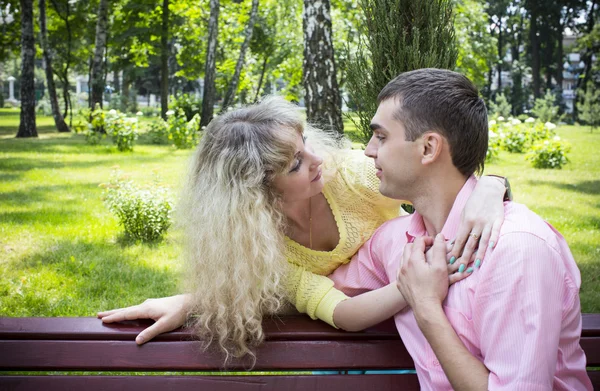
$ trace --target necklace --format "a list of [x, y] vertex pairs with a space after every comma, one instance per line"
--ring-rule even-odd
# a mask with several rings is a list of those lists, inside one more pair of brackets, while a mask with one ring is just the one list
[[309, 198], [309, 248], [311, 249], [313, 248], [312, 239], [312, 198]]

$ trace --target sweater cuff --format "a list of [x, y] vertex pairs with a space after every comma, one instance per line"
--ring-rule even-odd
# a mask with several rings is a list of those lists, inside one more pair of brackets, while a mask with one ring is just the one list
[[315, 311], [315, 316], [323, 321], [336, 328], [338, 328], [335, 324], [333, 318], [334, 311], [337, 305], [341, 302], [349, 298], [349, 297], [342, 292], [332, 287], [325, 295], [319, 303]]

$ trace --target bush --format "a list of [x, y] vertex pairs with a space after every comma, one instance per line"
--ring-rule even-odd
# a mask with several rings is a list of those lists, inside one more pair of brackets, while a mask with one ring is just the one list
[[104, 131], [105, 123], [105, 113], [98, 104], [96, 107], [91, 113], [89, 117], [90, 119], [87, 126], [87, 130], [85, 131], [86, 141], [88, 144], [95, 145], [99, 144], [106, 136], [105, 129]]
[[156, 107], [148, 106], [150, 107], [144, 107], [140, 110], [144, 117], [159, 117], [160, 115], [160, 108]]
[[148, 135], [152, 144], [169, 144], [169, 124], [161, 118], [158, 118], [152, 122], [149, 127]]
[[558, 115], [559, 110], [559, 106], [555, 104], [556, 98], [554, 94], [548, 89], [544, 97], [536, 99], [534, 103], [534, 107], [531, 111], [542, 123], [549, 122], [556, 122], [560, 121], [562, 117]]
[[185, 115], [186, 121], [191, 121], [195, 115], [200, 115], [202, 105], [201, 100], [187, 94], [183, 94], [178, 97], [171, 96], [170, 101], [169, 108], [177, 114], [180, 109]]
[[570, 150], [570, 145], [557, 136], [550, 140], [545, 140], [536, 142], [528, 153], [526, 159], [531, 162], [534, 168], [548, 168], [552, 169], [556, 168], [560, 169], [569, 161], [566, 155]]
[[194, 147], [198, 141], [199, 114], [196, 114], [188, 123], [186, 117], [184, 114], [183, 110], [179, 109], [175, 112], [170, 110], [168, 113], [168, 138], [177, 149], [185, 149]]
[[146, 188], [137, 187], [133, 181], [126, 179], [119, 170], [113, 172], [110, 183], [102, 185], [105, 189], [104, 200], [110, 211], [116, 215], [124, 229], [125, 238], [132, 240], [139, 240], [143, 242], [152, 242], [161, 239], [171, 225], [171, 217], [173, 205], [169, 189], [156, 179], [152, 185]]
[[490, 111], [495, 115], [499, 116], [508, 117], [511, 115], [512, 107], [508, 101], [508, 100], [504, 94], [498, 94], [495, 101], [490, 103]]
[[115, 110], [110, 110], [106, 116], [105, 114], [105, 125], [107, 134], [111, 136], [113, 142], [117, 147], [119, 151], [132, 151], [134, 142], [138, 136], [138, 127], [137, 118], [128, 118], [126, 115]]
[[526, 151], [530, 145], [530, 139], [526, 128], [522, 126], [512, 126], [505, 131], [502, 143], [503, 149], [509, 152], [514, 153], [522, 153]]

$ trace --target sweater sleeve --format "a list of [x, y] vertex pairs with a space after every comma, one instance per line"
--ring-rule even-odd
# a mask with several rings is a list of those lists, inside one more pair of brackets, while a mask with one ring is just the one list
[[308, 314], [313, 319], [319, 319], [337, 328], [333, 320], [333, 313], [337, 304], [349, 298], [345, 294], [333, 287], [334, 283], [327, 277], [310, 272], [304, 268], [290, 263], [290, 268], [286, 283], [286, 288], [289, 300], [296, 308], [299, 312]]

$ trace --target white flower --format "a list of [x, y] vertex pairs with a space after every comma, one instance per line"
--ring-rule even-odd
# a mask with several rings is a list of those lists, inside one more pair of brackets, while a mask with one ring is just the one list
[[116, 115], [117, 113], [118, 112], [114, 109], [112, 109], [107, 113], [111, 115]]
[[556, 125], [550, 122], [547, 122], [544, 124], [547, 129], [552, 130], [556, 128]]
[[558, 136], [556, 136], [552, 139], [555, 141], [560, 141], [560, 137]]
[[139, 111], [137, 112], [136, 113], [137, 116], [141, 116], [144, 114], [140, 111]]
[[521, 121], [518, 119], [513, 118], [511, 122], [513, 124], [511, 125], [516, 125], [521, 124]]
[[535, 119], [531, 117], [529, 117], [524, 121], [527, 123], [531, 123], [535, 122]]
[[502, 116], [500, 116], [496, 119], [499, 121], [503, 121], [506, 119]]
[[490, 126], [496, 125], [497, 122], [494, 120], [490, 120], [488, 123], [489, 127]]
[[168, 110], [166, 113], [167, 116], [173, 115], [175, 112], [172, 110]]

